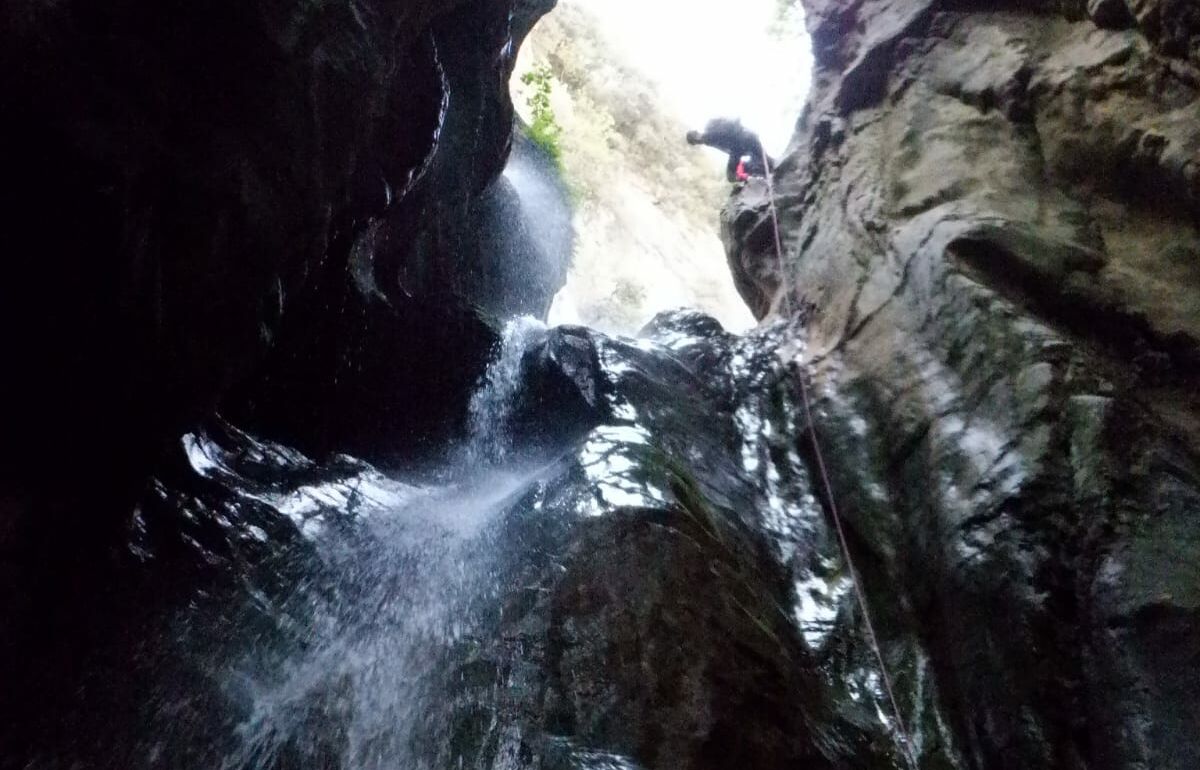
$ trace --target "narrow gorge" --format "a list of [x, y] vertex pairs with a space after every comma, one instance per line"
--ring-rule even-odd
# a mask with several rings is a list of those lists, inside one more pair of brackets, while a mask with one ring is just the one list
[[1191, 0], [908, 0], [802, 0], [815, 58], [813, 90], [770, 180], [753, 177], [713, 204], [732, 283], [759, 325], [737, 334], [700, 310], [665, 308], [635, 336], [546, 321], [581, 248], [571, 222], [579, 194], [516, 114], [509, 86], [523, 41], [556, 0], [113, 0], [10, 0], [0, 14], [0, 133], [5, 153], [0, 243], [10, 270], [0, 287], [6, 372], [0, 404], [0, 770], [886, 770], [1193, 770], [1200, 763], [1200, 9]]

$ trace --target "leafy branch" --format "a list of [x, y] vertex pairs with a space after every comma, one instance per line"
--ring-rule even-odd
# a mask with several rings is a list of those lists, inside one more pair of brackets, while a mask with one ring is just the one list
[[558, 123], [551, 104], [551, 98], [553, 74], [549, 65], [542, 65], [531, 70], [520, 77], [522, 82], [533, 89], [525, 101], [532, 112], [532, 122], [528, 130], [528, 135], [531, 140], [545, 151], [561, 171], [562, 155], [561, 141], [562, 129]]

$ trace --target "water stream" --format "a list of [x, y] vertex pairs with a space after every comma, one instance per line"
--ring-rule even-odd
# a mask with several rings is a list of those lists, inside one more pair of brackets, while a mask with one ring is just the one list
[[[137, 736], [134, 767], [220, 770], [638, 770], [693, 755], [711, 731], [740, 730], [749, 704], [767, 702], [765, 737], [743, 751], [802, 758], [813, 713], [823, 720], [824, 745], [853, 745], [860, 724], [887, 731], [870, 662], [856, 640], [847, 580], [797, 448], [792, 405], [775, 351], [779, 329], [733, 336], [699, 312], [666, 315], [641, 339], [613, 338], [576, 327], [550, 328], [528, 317], [508, 322], [467, 409], [464, 438], [435, 472], [384, 471], [343, 455], [319, 461], [225, 425], [183, 437], [189, 477], [163, 479], [138, 513], [131, 550], [153, 569], [190, 557], [219, 576], [178, 607], [149, 666], [151, 686]], [[841, 707], [858, 714], [844, 723], [822, 706], [822, 691], [841, 693]], [[182, 531], [182, 543], [161, 537]]]
[[449, 657], [478, 634], [483, 615], [506, 587], [499, 582], [495, 525], [516, 498], [546, 472], [544, 467], [523, 467], [507, 433], [508, 419], [520, 387], [522, 357], [529, 345], [546, 334], [543, 324], [524, 317], [510, 322], [485, 376], [470, 402], [469, 433], [462, 451], [438, 475], [440, 483], [411, 484], [381, 475], [357, 478], [352, 500], [339, 500], [337, 491], [324, 496], [343, 507], [356, 508], [354, 526], [328, 529], [314, 540], [331, 585], [321, 594], [306, 593], [305, 629], [298, 653], [279, 660], [275, 652], [253, 649], [225, 675], [225, 687], [236, 700], [250, 704], [249, 715], [237, 727], [238, 745], [221, 766], [225, 769], [332, 766], [362, 770], [443, 767], [454, 749], [439, 707]]

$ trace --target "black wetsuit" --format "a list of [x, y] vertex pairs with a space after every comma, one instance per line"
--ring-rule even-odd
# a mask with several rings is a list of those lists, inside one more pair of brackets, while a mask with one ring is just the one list
[[[752, 132], [742, 127], [739, 121], [726, 119], [714, 119], [708, 123], [703, 133], [690, 132], [688, 139], [690, 143], [710, 146], [728, 153], [727, 176], [728, 181], [733, 182], [737, 181], [737, 169], [742, 160], [746, 159], [745, 172], [754, 176], [764, 176], [768, 170], [764, 166], [764, 150], [758, 137]], [[773, 166], [775, 161], [767, 157], [767, 163]]]

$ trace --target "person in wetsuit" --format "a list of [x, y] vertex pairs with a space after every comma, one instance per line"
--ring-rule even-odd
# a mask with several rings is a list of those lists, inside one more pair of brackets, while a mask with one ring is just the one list
[[688, 143], [694, 145], [706, 145], [728, 153], [727, 178], [729, 182], [743, 181], [749, 176], [765, 176], [768, 170], [764, 163], [764, 158], [770, 167], [774, 167], [774, 160], [766, 156], [759, 138], [752, 132], [744, 128], [738, 120], [720, 118], [709, 121], [703, 132], [689, 131], [687, 135]]

